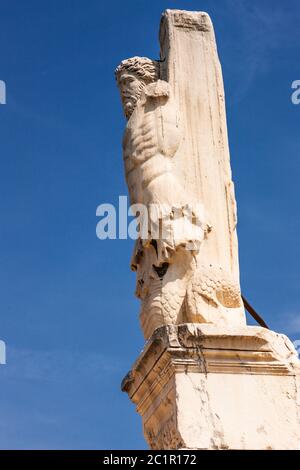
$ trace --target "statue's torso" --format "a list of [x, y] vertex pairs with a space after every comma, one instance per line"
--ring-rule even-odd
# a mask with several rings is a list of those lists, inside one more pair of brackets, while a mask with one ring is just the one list
[[175, 179], [172, 173], [172, 164], [171, 157], [173, 157], [179, 145], [180, 135], [178, 126], [176, 109], [170, 98], [159, 97], [154, 99], [142, 97], [139, 101], [133, 113], [128, 122], [125, 132], [123, 142], [123, 155], [125, 167], [126, 177], [130, 193], [131, 203], [146, 203], [154, 202], [165, 203], [166, 184], [175, 184]]

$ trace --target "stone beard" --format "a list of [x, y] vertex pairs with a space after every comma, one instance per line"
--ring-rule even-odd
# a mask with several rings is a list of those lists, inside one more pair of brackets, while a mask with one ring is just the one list
[[142, 204], [148, 208], [156, 207], [160, 213], [156, 222], [159, 226], [158, 235], [163, 229], [163, 236], [154, 237], [150, 232], [146, 238], [137, 239], [131, 266], [137, 273], [136, 295], [142, 300], [140, 316], [141, 324], [145, 337], [149, 338], [156, 328], [168, 324], [176, 324], [186, 322], [226, 322], [228, 309], [238, 311], [240, 315], [235, 315], [235, 320], [238, 324], [244, 316], [239, 287], [220, 266], [206, 266], [201, 262], [200, 247], [208, 236], [211, 229], [201, 204], [192, 205], [193, 198], [183, 189], [179, 178], [175, 171], [173, 162], [183, 137], [180, 125], [180, 116], [168, 82], [159, 78], [159, 63], [146, 58], [133, 57], [122, 62], [116, 70], [116, 77], [120, 91], [122, 103], [127, 122], [123, 140], [123, 155], [127, 185], [129, 190], [131, 204]]

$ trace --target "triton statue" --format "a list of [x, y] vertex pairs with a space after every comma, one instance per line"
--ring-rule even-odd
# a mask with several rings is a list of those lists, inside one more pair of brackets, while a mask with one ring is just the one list
[[[137, 273], [137, 283], [136, 294], [142, 301], [140, 318], [145, 337], [149, 338], [157, 327], [168, 324], [177, 324], [186, 322], [240, 325], [246, 323], [239, 284], [236, 242], [236, 207], [230, 172], [228, 149], [221, 140], [215, 142], [214, 128], [219, 120], [219, 128], [225, 125], [223, 86], [220, 74], [217, 92], [218, 100], [208, 122], [204, 112], [208, 105], [205, 84], [198, 80], [194, 85], [189, 77], [185, 77], [183, 63], [176, 66], [172, 84], [164, 75], [163, 62], [141, 57], [133, 57], [121, 62], [115, 72], [127, 121], [123, 142], [123, 155], [131, 205], [144, 205], [147, 209], [147, 235], [137, 239], [131, 265]], [[187, 79], [189, 86], [195, 86], [195, 103], [184, 92]], [[176, 90], [182, 88], [182, 96], [176, 96]], [[188, 68], [192, 72], [192, 64], [188, 64]], [[202, 193], [199, 198], [199, 188]]]

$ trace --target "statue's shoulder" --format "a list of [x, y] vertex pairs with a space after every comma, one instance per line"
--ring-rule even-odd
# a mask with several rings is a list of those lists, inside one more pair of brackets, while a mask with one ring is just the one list
[[170, 102], [169, 101], [171, 94], [171, 90], [170, 86], [168, 82], [163, 80], [158, 80], [145, 86], [132, 114], [129, 119], [126, 126], [123, 137], [123, 149], [131, 139], [133, 134], [140, 131], [141, 122], [144, 123], [145, 116], [143, 109], [150, 100], [154, 101], [163, 98], [165, 98], [164, 102], [159, 104], [164, 106], [166, 101]]
[[144, 90], [144, 94], [146, 98], [152, 98], [152, 99], [164, 97], [168, 98], [170, 96], [170, 92], [171, 92], [169, 83], [163, 80], [158, 80], [155, 82], [151, 83], [146, 86]]

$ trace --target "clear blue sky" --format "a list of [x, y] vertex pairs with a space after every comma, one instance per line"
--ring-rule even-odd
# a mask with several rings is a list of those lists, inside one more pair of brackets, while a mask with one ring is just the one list
[[96, 238], [96, 208], [101, 202], [117, 203], [119, 195], [126, 194], [121, 153], [121, 139], [125, 124], [112, 71], [123, 58], [138, 55], [159, 58], [158, 31], [160, 15], [165, 8], [174, 8], [207, 11], [213, 19], [225, 81], [231, 160], [238, 204], [238, 222], [242, 291], [274, 330], [288, 333], [292, 339], [300, 338], [299, 245], [300, 144], [299, 135], [300, 106], [291, 104], [291, 82], [299, 79], [300, 11], [299, 0], [253, 0], [153, 1], [47, 0], [1, 0], [0, 54], [1, 58], [0, 77], [7, 85], [7, 105], [0, 107], [1, 162], [0, 179], [0, 305], [1, 309], [0, 338], [7, 343], [7, 366], [0, 366], [0, 448], [134, 449], [145, 448], [140, 420], [127, 396], [120, 391], [120, 382], [144, 345], [138, 322], [138, 302], [134, 297], [135, 278], [129, 269], [132, 241], [101, 241]]

